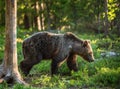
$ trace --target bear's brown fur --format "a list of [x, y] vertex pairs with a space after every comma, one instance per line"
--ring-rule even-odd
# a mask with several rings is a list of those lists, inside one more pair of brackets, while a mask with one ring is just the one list
[[39, 32], [24, 40], [23, 45], [22, 47], [23, 51], [24, 60], [20, 63], [20, 67], [23, 72], [23, 73], [27, 75], [33, 66], [34, 65], [38, 63], [43, 59], [52, 59], [51, 68], [51, 73], [56, 75], [58, 68], [62, 62], [66, 59], [68, 67], [71, 70], [76, 71], [78, 70], [76, 60], [76, 55], [80, 55], [84, 59], [90, 62], [94, 60], [93, 53], [91, 46], [89, 41], [85, 40], [82, 40], [78, 38], [73, 34], [70, 32], [68, 32], [64, 34], [55, 34], [47, 32]]

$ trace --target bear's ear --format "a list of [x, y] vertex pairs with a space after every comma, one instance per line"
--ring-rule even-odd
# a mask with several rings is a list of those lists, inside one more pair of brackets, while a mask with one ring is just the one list
[[83, 43], [83, 47], [86, 47], [90, 42], [90, 40], [85, 40]]
[[85, 40], [89, 43], [90, 43], [90, 40]]

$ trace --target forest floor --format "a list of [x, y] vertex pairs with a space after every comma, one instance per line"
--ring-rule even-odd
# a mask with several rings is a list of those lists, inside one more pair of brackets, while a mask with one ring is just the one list
[[[82, 34], [76, 33], [76, 34], [79, 38], [92, 40], [91, 41], [92, 47], [94, 52], [95, 60], [94, 62], [90, 63], [89, 63], [84, 60], [83, 60], [79, 55], [77, 59], [79, 70], [78, 72], [70, 72], [67, 67], [66, 62], [59, 68], [59, 73], [56, 75], [52, 77], [51, 78], [50, 71], [50, 66], [51, 62], [50, 60], [42, 61], [37, 65], [34, 66], [30, 72], [31, 73], [27, 76], [22, 75], [24, 79], [30, 86], [25, 86], [18, 84], [13, 85], [15, 86], [9, 87], [6, 83], [0, 84], [0, 89], [8, 89], [8, 87], [14, 89], [120, 89], [120, 38], [115, 35], [111, 38], [109, 37], [105, 38], [104, 39], [102, 34]], [[19, 64], [22, 59], [23, 61], [22, 49], [21, 48], [22, 43], [25, 38], [30, 36], [33, 32], [31, 31], [20, 29], [18, 29], [18, 35], [17, 42], [18, 42], [17, 46], [18, 56], [18, 62]], [[4, 56], [4, 43], [5, 35], [4, 30], [1, 30], [0, 37], [0, 61], [1, 63]]]

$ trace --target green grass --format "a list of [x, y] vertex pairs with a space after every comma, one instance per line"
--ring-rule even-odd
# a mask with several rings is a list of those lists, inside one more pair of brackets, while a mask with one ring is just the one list
[[[19, 84], [15, 84], [15, 85], [11, 87], [14, 89], [49, 89], [69, 89], [67, 88], [74, 89], [119, 89], [120, 87], [120, 56], [112, 57], [101, 57], [100, 54], [101, 52], [105, 52], [110, 51], [120, 52], [120, 41], [119, 43], [120, 38], [113, 36], [116, 38], [102, 38], [102, 34], [98, 35], [90, 34], [79, 34], [77, 33], [78, 36], [83, 39], [90, 39], [93, 48], [95, 59], [96, 59], [95, 62], [89, 63], [83, 60], [82, 58], [78, 56], [78, 63], [79, 71], [77, 72], [70, 72], [67, 67], [66, 62], [59, 68], [59, 74], [52, 77], [51, 78], [50, 71], [50, 67], [51, 61], [42, 61], [37, 65], [34, 66], [31, 71], [29, 76], [26, 77], [23, 75], [24, 80], [30, 84], [30, 86], [24, 86]], [[23, 61], [22, 48], [21, 50], [22, 41], [31, 34], [33, 33], [32, 29], [31, 31], [22, 29], [18, 29], [18, 36], [17, 40], [18, 42], [17, 46], [18, 56], [18, 62], [19, 64], [22, 59]], [[0, 34], [0, 59], [1, 63], [4, 56], [4, 42], [5, 37], [4, 28], [0, 28], [1, 33]], [[0, 85], [0, 89], [7, 89], [8, 87], [9, 86], [5, 83], [1, 84]]]

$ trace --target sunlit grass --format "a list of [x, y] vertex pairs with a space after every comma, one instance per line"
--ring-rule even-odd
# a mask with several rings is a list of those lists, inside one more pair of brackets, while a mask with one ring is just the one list
[[24, 42], [23, 41], [23, 39], [19, 38], [17, 38], [17, 42], [20, 43]]

